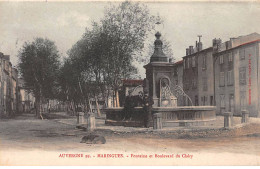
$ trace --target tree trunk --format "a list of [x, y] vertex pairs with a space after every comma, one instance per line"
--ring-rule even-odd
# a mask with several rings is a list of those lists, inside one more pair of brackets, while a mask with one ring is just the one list
[[90, 113], [92, 113], [92, 105], [90, 104], [92, 104], [89, 98], [89, 103]]
[[95, 99], [97, 111], [98, 117], [101, 117], [101, 115], [98, 102], [97, 97], [95, 95]]
[[76, 115], [76, 110], [77, 106], [76, 108], [76, 103], [77, 102], [73, 101], [73, 116]]
[[119, 94], [117, 89], [116, 91], [116, 101], [117, 105], [116, 103], [117, 107], [120, 107], [119, 98]]
[[36, 117], [39, 117], [39, 96], [36, 96], [35, 99], [35, 113]]
[[116, 107], [116, 102], [115, 95], [115, 91], [113, 89], [113, 107]]
[[40, 108], [39, 115], [43, 121], [42, 110], [42, 97], [40, 97], [40, 102], [39, 100], [40, 106], [39, 104]]
[[[47, 103], [48, 113], [50, 113], [50, 103], [49, 98]], [[56, 105], [55, 104], [55, 106], [56, 106]], [[55, 109], [54, 108], [54, 110], [55, 110]]]
[[42, 119], [43, 121], [42, 110], [42, 97], [41, 96], [37, 96], [36, 99], [36, 115], [37, 117]]

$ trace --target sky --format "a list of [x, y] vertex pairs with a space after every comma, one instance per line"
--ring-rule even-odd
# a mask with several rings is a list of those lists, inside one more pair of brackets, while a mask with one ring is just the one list
[[[109, 2], [102, 2], [0, 2], [0, 52], [10, 56], [12, 64], [15, 66], [18, 62], [17, 53], [25, 41], [32, 41], [36, 37], [45, 37], [55, 42], [62, 56], [66, 57], [68, 51], [81, 37], [84, 32], [86, 27], [90, 28], [92, 21], [98, 21], [104, 16], [104, 7], [108, 6]], [[224, 42], [233, 37], [236, 37], [256, 32], [260, 34], [260, 3], [254, 2], [150, 2], [146, 4], [152, 15], [159, 15], [163, 18], [164, 23], [161, 27], [162, 34], [171, 44], [173, 53], [176, 61], [181, 60], [185, 53], [185, 49], [191, 45], [195, 46], [195, 41], [198, 40], [197, 35], [202, 35], [203, 48], [211, 47], [213, 38], [221, 38]], [[143, 65], [139, 64], [139, 71], [142, 77], [144, 77], [144, 72]], [[156, 38], [151, 36], [149, 39], [152, 43]]]

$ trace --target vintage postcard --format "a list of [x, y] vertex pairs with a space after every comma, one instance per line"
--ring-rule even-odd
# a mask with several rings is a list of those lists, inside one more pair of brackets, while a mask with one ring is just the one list
[[193, 166], [232, 165], [239, 166], [260, 164], [260, 76], [260, 1], [87, 1], [49, 1], [0, 1], [0, 166], [150, 166]]

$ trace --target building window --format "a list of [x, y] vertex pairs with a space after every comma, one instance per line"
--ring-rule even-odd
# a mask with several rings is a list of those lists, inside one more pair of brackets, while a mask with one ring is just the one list
[[220, 55], [220, 64], [223, 64], [224, 62], [224, 56], [222, 55]]
[[220, 95], [220, 106], [221, 108], [225, 108], [225, 95]]
[[195, 106], [198, 106], [198, 96], [196, 94], [195, 99]]
[[210, 96], [210, 105], [213, 106], [213, 100], [214, 102], [213, 97], [213, 96]]
[[245, 58], [245, 49], [241, 49], [240, 48], [239, 53], [240, 60], [244, 60]]
[[225, 73], [224, 72], [220, 72], [220, 86], [225, 86]]
[[194, 55], [192, 58], [192, 67], [196, 67], [196, 57]]
[[183, 62], [183, 66], [184, 70], [186, 67], [185, 63], [186, 65], [186, 59], [184, 59]]
[[233, 71], [231, 70], [226, 73], [228, 73], [227, 76], [227, 85], [233, 85]]
[[232, 53], [229, 53], [228, 56], [228, 61], [231, 62], [233, 61], [233, 57]]
[[177, 76], [178, 74], [177, 68], [175, 66], [174, 71], [174, 76]]
[[206, 69], [206, 55], [203, 55], [202, 58], [202, 69]]
[[203, 80], [203, 91], [207, 91], [207, 78], [206, 78], [201, 79]]
[[197, 87], [197, 79], [194, 77], [193, 76], [192, 83], [192, 87], [195, 88]]
[[185, 79], [183, 86], [184, 84], [184, 88], [185, 90], [189, 90], [189, 83], [188, 79]]
[[240, 94], [240, 106], [241, 110], [245, 110], [246, 108], [246, 91], [241, 91]]
[[234, 112], [234, 96], [235, 95], [231, 94], [229, 96], [229, 110], [230, 112]]
[[239, 67], [239, 77], [240, 85], [245, 85], [246, 83], [246, 68], [245, 67], [241, 67], [240, 69]]
[[201, 105], [205, 105], [203, 106], [207, 105], [207, 96], [203, 96], [202, 98], [201, 96]]
[[190, 66], [190, 58], [188, 58], [187, 60], [188, 64], [187, 62], [187, 68], [191, 67]]

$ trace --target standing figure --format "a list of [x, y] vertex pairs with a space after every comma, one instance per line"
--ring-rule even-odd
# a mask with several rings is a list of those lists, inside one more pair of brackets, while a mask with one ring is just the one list
[[127, 97], [126, 95], [125, 101], [123, 113], [123, 121], [126, 120], [131, 120], [132, 114], [134, 110], [135, 105], [134, 102], [131, 91], [127, 92], [129, 93]]
[[153, 99], [149, 96], [148, 97], [148, 93], [145, 93], [144, 95], [143, 102], [144, 104], [143, 105], [144, 121], [144, 127], [149, 128], [149, 122], [151, 121], [152, 113], [152, 106], [154, 103]]

